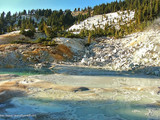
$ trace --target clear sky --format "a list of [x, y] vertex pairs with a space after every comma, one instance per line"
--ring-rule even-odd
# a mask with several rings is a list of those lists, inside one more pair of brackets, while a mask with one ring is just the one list
[[2, 13], [2, 11], [9, 12], [7, 11], [11, 11], [11, 13], [13, 13], [25, 10], [38, 9], [48, 9], [57, 10], [61, 9], [63, 10], [67, 9], [74, 10], [74, 8], [80, 8], [78, 7], [83, 8], [89, 6], [94, 7], [92, 6], [98, 5], [102, 3], [108, 3], [106, 2], [110, 3], [112, 1], [116, 1], [114, 0], [0, 0], [0, 13]]

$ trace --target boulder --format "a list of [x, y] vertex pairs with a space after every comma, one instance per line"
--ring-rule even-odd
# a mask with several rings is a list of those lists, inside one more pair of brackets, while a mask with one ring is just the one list
[[88, 62], [88, 58], [83, 58], [81, 61], [82, 65], [83, 64]]
[[70, 48], [73, 53], [77, 53], [81, 51], [84, 51], [85, 49], [85, 40], [84, 39], [72, 38], [66, 38], [58, 37], [53, 39], [57, 44], [61, 44], [65, 45]]

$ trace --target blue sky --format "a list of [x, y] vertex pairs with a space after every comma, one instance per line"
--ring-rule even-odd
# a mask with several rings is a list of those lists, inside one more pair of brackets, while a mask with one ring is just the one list
[[69, 9], [74, 10], [74, 8], [79, 8], [77, 7], [83, 8], [89, 6], [94, 7], [92, 6], [98, 5], [102, 3], [105, 3], [110, 2], [115, 0], [0, 0], [0, 13], [2, 13], [2, 11], [9, 12], [7, 11], [11, 11], [11, 13], [20, 12], [18, 11], [23, 11], [24, 9], [28, 10], [35, 9], [50, 9], [55, 10], [64, 9], [62, 10]]

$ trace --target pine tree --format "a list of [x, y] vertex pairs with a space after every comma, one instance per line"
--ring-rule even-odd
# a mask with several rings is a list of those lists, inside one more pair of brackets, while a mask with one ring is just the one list
[[7, 22], [10, 22], [11, 18], [11, 12], [10, 11], [6, 14], [6, 18]]
[[92, 10], [88, 9], [88, 14], [87, 12], [89, 18], [90, 16], [91, 18], [91, 11]]
[[89, 32], [88, 40], [88, 44], [91, 44], [91, 33]]
[[5, 12], [2, 12], [1, 17], [1, 21], [4, 22], [5, 18]]
[[156, 0], [155, 11], [156, 16], [157, 15], [159, 11], [159, 0]]
[[152, 21], [153, 17], [152, 19], [153, 15], [153, 9], [152, 0], [150, 0], [150, 18]]
[[23, 10], [22, 15], [26, 15], [27, 14], [26, 10]]
[[138, 24], [140, 24], [142, 19], [141, 9], [139, 9], [138, 14]]
[[115, 38], [119, 38], [119, 34], [117, 29], [115, 33]]
[[45, 26], [44, 29], [45, 33], [47, 37], [52, 38], [52, 32], [50, 28], [47, 27], [49, 26]]
[[109, 23], [105, 24], [105, 26], [104, 30], [107, 31], [109, 26], [108, 24]]
[[120, 30], [119, 35], [120, 39], [121, 38], [123, 37], [123, 33], [122, 30]]
[[92, 24], [92, 27], [95, 31], [96, 28], [94, 24]]
[[75, 8], [74, 11], [75, 13], [77, 10], [77, 8]]
[[35, 28], [33, 24], [29, 24], [31, 25], [29, 27], [31, 31], [35, 33], [36, 32]]

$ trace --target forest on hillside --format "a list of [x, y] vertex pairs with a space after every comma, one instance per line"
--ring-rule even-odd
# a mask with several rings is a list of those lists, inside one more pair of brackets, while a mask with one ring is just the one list
[[[29, 29], [32, 31], [30, 32], [35, 32], [35, 28], [38, 28], [39, 31], [44, 33], [48, 36], [46, 37], [52, 38], [57, 36], [74, 37], [84, 37], [89, 35], [94, 36], [114, 36], [118, 38], [136, 31], [142, 30], [147, 26], [155, 19], [160, 16], [160, 0], [121, 0], [117, 1], [117, 0], [114, 2], [98, 5], [92, 8], [88, 7], [84, 9], [77, 8], [76, 7], [74, 11], [68, 10], [62, 10], [56, 11], [58, 10], [45, 9], [29, 10], [27, 11], [25, 10], [21, 12], [12, 14], [11, 14], [10, 10], [8, 13], [3, 12], [0, 16], [0, 34], [17, 30], [21, 30], [23, 34], [25, 29]], [[75, 35], [70, 32], [66, 32], [67, 29], [74, 24], [80, 23], [80, 21], [82, 21], [91, 16], [96, 15], [104, 14], [114, 12], [121, 11], [125, 11], [125, 9], [128, 13], [131, 11], [135, 11], [134, 21], [130, 21], [124, 25], [120, 25], [120, 29], [116, 30], [114, 26], [110, 26], [107, 24], [105, 25], [105, 29], [97, 28], [91, 31], [85, 30], [85, 29], [81, 31], [79, 35]], [[73, 16], [72, 12], [78, 12], [76, 11], [81, 11], [77, 16]], [[84, 11], [87, 14], [83, 14]], [[90, 12], [93, 11], [93, 13]]]

